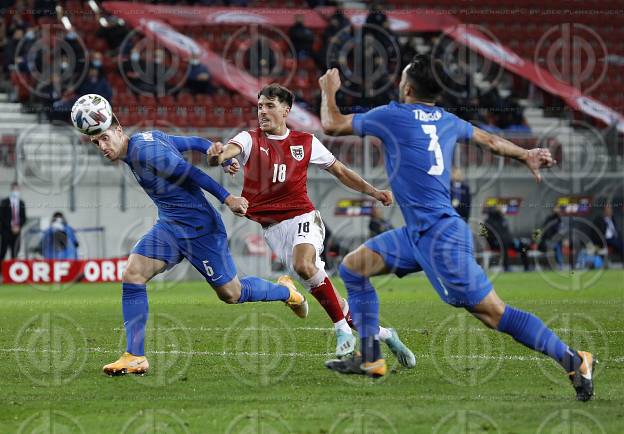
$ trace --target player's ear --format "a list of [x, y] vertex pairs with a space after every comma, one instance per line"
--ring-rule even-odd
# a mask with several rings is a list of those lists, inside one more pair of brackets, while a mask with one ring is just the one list
[[286, 118], [288, 116], [291, 109], [291, 107], [287, 105], [285, 105], [284, 116]]

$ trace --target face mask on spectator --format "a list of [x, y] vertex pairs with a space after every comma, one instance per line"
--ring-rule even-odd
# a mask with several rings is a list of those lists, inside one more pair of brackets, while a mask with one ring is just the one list
[[66, 35], [66, 39], [69, 40], [75, 40], [77, 39], [77, 35], [74, 31], [70, 32]]
[[136, 62], [137, 61], [140, 59], [140, 54], [137, 52], [132, 52], [130, 58], [131, 60]]
[[94, 59], [92, 65], [93, 63], [93, 66], [98, 68], [102, 66], [102, 61], [99, 59]]
[[27, 39], [31, 40], [35, 39], [35, 32], [31, 30], [30, 30], [26, 32], [25, 37]]
[[66, 70], [69, 66], [69, 63], [67, 62], [62, 62], [60, 66], [62, 70]]
[[200, 63], [199, 59], [192, 59], [190, 63], [193, 65], [199, 65]]
[[64, 228], [64, 223], [63, 218], [59, 217], [58, 217], [54, 219], [51, 225], [51, 227], [55, 230], [63, 230]]
[[20, 192], [18, 191], [11, 191], [10, 195], [10, 199], [13, 200], [19, 200], [20, 196]]

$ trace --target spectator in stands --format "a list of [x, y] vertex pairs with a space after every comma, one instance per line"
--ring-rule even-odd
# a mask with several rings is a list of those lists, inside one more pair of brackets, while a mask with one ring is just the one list
[[[5, 50], [8, 43], [9, 38], [7, 36], [6, 27], [4, 19], [0, 19], [0, 55], [4, 61]], [[0, 79], [4, 79], [5, 76], [8, 72], [8, 68], [5, 68], [3, 60], [2, 67], [0, 70]]]
[[311, 29], [305, 26], [304, 21], [304, 17], [301, 15], [295, 15], [295, 24], [290, 28], [288, 33], [290, 40], [292, 43], [299, 59], [302, 59], [312, 57], [313, 53], [314, 35]]
[[38, 111], [45, 113], [49, 120], [53, 120], [52, 112], [54, 103], [61, 100], [63, 98], [64, 92], [63, 86], [60, 74], [56, 73], [53, 73], [50, 81], [38, 83], [36, 87], [36, 91], [32, 101], [31, 101]]
[[[16, 28], [11, 37], [7, 40], [6, 47], [4, 51], [4, 68], [8, 71], [13, 71], [28, 72], [25, 54], [28, 51], [29, 45], [27, 41], [21, 42], [25, 35], [22, 28]], [[17, 51], [19, 47], [19, 52]]]
[[525, 271], [529, 271], [529, 263], [527, 253], [529, 245], [522, 240], [512, 236], [508, 223], [503, 214], [498, 208], [491, 208], [488, 212], [487, 218], [485, 222], [486, 232], [486, 238], [490, 248], [499, 250], [502, 258], [504, 272], [510, 270], [508, 249], [514, 250], [520, 254], [521, 260]]
[[[116, 52], [130, 31], [126, 26], [124, 21], [114, 16], [105, 16], [104, 21], [97, 19], [100, 26], [95, 35], [106, 40], [109, 50]], [[121, 53], [126, 55], [129, 53]], [[106, 25], [101, 25], [106, 22]], [[129, 43], [127, 47], [130, 47]]]
[[103, 73], [104, 61], [104, 57], [102, 53], [98, 51], [96, 51], [91, 55], [91, 59], [89, 65], [90, 68], [96, 68], [100, 73], [101, 74]]
[[57, 211], [53, 214], [50, 226], [44, 231], [41, 243], [42, 254], [45, 259], [77, 259], [79, 243], [77, 240], [73, 227], [69, 226], [62, 212]]
[[197, 94], [214, 94], [215, 89], [211, 81], [211, 76], [206, 66], [200, 62], [200, 60], [196, 54], [190, 59], [190, 67], [185, 86], [190, 92]]
[[562, 212], [562, 207], [556, 206], [542, 224], [541, 227], [538, 238], [538, 250], [547, 254], [548, 249], [553, 248], [555, 259], [557, 266], [560, 270], [563, 268], [563, 241], [568, 230], [566, 225], [563, 224], [563, 220], [561, 216]]
[[24, 201], [20, 197], [20, 189], [18, 183], [14, 182], [11, 185], [11, 191], [9, 196], [0, 202], [0, 234], [1, 238], [0, 249], [0, 268], [8, 250], [11, 249], [11, 258], [16, 259], [19, 250], [21, 235], [21, 230], [27, 219]]
[[34, 5], [34, 16], [38, 19], [42, 17], [55, 17], [55, 9], [58, 2], [54, 0], [35, 0]]
[[607, 246], [611, 247], [620, 257], [621, 260], [624, 264], [624, 241], [622, 238], [621, 234], [616, 225], [613, 215], [613, 208], [611, 204], [607, 203], [603, 210], [603, 215], [596, 218], [594, 223], [597, 228], [606, 241]]
[[[330, 68], [339, 66], [339, 59], [334, 56], [336, 50], [329, 51], [330, 46], [342, 46], [350, 40], [353, 36], [353, 30], [350, 22], [341, 9], [336, 9], [333, 15], [331, 15], [328, 21], [328, 24], [323, 32], [322, 40], [323, 42], [318, 63], [321, 68]], [[332, 54], [331, 58], [327, 57]]]
[[470, 187], [464, 180], [463, 171], [458, 167], [454, 167], [451, 176], [451, 202], [453, 207], [462, 218], [467, 222], [468, 222], [470, 216], [471, 198]]
[[371, 211], [371, 215], [369, 223], [369, 230], [371, 238], [384, 232], [394, 229], [393, 225], [388, 220], [384, 218], [381, 208], [377, 206], [373, 206]]
[[[89, 68], [86, 78], [78, 88], [76, 98], [76, 99], [80, 96], [86, 94], [98, 94], [110, 101], [112, 97], [112, 89], [105, 75], [100, 73], [98, 69], [94, 67]], [[74, 100], [71, 105], [76, 101]], [[71, 106], [69, 108], [71, 111]]]
[[377, 26], [382, 28], [386, 27], [388, 21], [387, 16], [382, 9], [379, 1], [375, 0], [371, 4], [369, 8], [369, 12], [366, 19], [366, 25], [372, 25]]

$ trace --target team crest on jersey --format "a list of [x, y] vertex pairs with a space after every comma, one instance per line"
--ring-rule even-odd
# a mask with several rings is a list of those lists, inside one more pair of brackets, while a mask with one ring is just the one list
[[304, 149], [302, 145], [297, 145], [295, 146], [290, 146], [291, 154], [295, 160], [300, 161], [302, 161], [304, 157]]

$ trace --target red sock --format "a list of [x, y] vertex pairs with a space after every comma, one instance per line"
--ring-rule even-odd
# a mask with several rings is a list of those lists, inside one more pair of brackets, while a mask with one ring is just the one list
[[325, 310], [333, 323], [335, 323], [345, 318], [341, 307], [332, 284], [328, 277], [325, 277], [324, 281], [318, 286], [311, 289], [311, 293], [318, 301]]
[[357, 330], [355, 325], [354, 325], [350, 309], [345, 316], [345, 319], [350, 328], [354, 330]]

